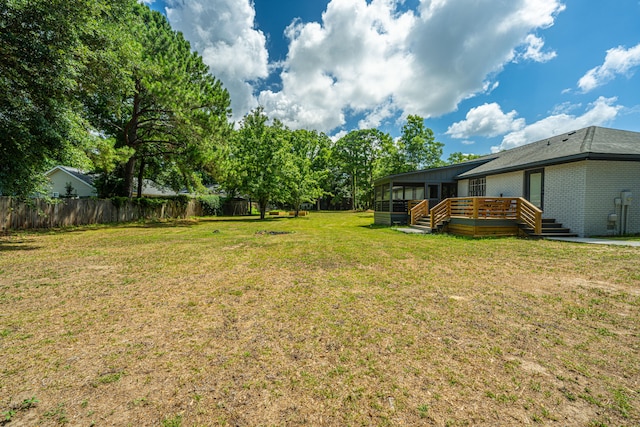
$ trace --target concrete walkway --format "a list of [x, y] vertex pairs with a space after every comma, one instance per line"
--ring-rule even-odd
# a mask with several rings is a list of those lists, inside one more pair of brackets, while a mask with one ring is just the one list
[[546, 240], [566, 241], [568, 242], [593, 244], [610, 245], [627, 246], [640, 247], [640, 241], [631, 241], [619, 240], [603, 239], [591, 238], [569, 237], [545, 237]]
[[406, 234], [429, 234], [431, 230], [422, 229], [407, 227], [398, 227], [400, 228], [395, 228], [396, 231], [402, 232]]
[[[597, 244], [604, 245], [612, 245], [623, 246], [640, 247], [640, 241], [629, 241], [621, 240], [603, 239], [591, 238], [569, 237], [545, 237], [545, 240], [563, 241], [577, 243]], [[399, 227], [394, 230], [408, 234], [429, 234], [430, 230], [405, 227]]]

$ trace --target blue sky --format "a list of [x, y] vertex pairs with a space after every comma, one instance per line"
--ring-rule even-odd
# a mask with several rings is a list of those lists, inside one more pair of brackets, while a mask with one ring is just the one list
[[234, 120], [239, 121], [250, 109], [262, 104], [270, 118], [278, 118], [292, 128], [316, 129], [336, 138], [353, 129], [376, 127], [397, 137], [408, 113], [422, 115], [439, 140], [445, 144], [445, 157], [456, 151], [479, 154], [510, 148], [567, 131], [593, 125], [640, 131], [640, 0], [407, 0], [143, 0], [154, 9], [164, 12], [175, 29], [181, 31], [231, 93]]

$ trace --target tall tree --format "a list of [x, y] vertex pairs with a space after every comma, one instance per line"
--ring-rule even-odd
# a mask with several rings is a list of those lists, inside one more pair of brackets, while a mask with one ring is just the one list
[[325, 193], [322, 184], [328, 173], [325, 163], [328, 138], [323, 134], [314, 131], [302, 130], [290, 131], [290, 142], [291, 155], [287, 158], [283, 173], [287, 188], [287, 194], [286, 201], [291, 204], [297, 218], [302, 203], [315, 201]]
[[150, 171], [179, 187], [184, 186], [191, 187], [198, 184], [196, 169], [207, 166], [213, 157], [217, 144], [227, 136], [230, 130], [228, 121], [230, 100], [228, 94], [219, 81], [209, 74], [209, 70], [197, 53], [191, 51], [190, 45], [181, 34], [173, 30], [164, 16], [133, 0], [128, 0], [130, 7], [130, 19], [123, 31], [128, 31], [131, 36], [129, 49], [137, 53], [131, 57], [119, 56], [123, 62], [117, 65], [126, 71], [127, 78], [116, 92], [110, 87], [108, 91], [99, 92], [86, 100], [92, 113], [93, 124], [115, 139], [116, 147], [127, 147], [133, 153], [120, 170], [122, 181], [121, 195], [133, 196], [134, 178], [139, 183], [137, 196], [141, 195], [143, 180]]
[[444, 144], [435, 141], [433, 131], [425, 126], [423, 118], [417, 115], [409, 115], [405, 124], [402, 128], [402, 132], [398, 142], [398, 148], [404, 163], [402, 170], [395, 172], [397, 173], [432, 167], [441, 166], [443, 163], [441, 159]]
[[260, 211], [260, 218], [264, 220], [269, 202], [285, 201], [287, 194], [287, 188], [284, 171], [291, 157], [290, 139], [287, 129], [278, 121], [274, 121], [273, 126], [268, 124], [268, 118], [264, 113], [262, 107], [258, 107], [244, 117], [239, 129], [234, 133], [226, 167], [226, 175], [224, 181], [225, 187], [230, 190], [239, 192], [258, 202]]
[[373, 185], [375, 166], [380, 154], [382, 147], [387, 147], [392, 143], [391, 136], [376, 129], [364, 129], [362, 130], [352, 131], [337, 141], [333, 149], [334, 158], [349, 181], [352, 201], [352, 209], [369, 208], [373, 205]]

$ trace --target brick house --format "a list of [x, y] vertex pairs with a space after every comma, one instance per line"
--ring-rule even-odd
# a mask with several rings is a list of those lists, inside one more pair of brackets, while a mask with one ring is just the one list
[[[467, 169], [450, 178], [457, 182], [456, 197], [522, 197], [543, 211], [543, 218], [555, 218], [576, 234], [582, 236], [640, 233], [640, 133], [592, 126], [587, 128], [559, 135], [478, 159], [473, 162], [465, 163]], [[393, 176], [376, 180], [377, 194], [387, 188], [399, 187]], [[436, 176], [439, 167], [431, 170], [412, 172], [413, 176], [426, 175]], [[385, 223], [385, 215], [378, 215], [376, 223]], [[402, 179], [412, 181], [411, 177], [404, 173]], [[431, 181], [433, 188], [438, 184]]]

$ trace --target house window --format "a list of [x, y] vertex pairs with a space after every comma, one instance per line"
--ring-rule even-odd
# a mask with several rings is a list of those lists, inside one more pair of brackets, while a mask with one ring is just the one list
[[405, 199], [410, 200], [416, 200], [420, 199], [420, 200], [424, 198], [424, 186], [417, 187], [413, 186], [406, 186], [404, 192], [405, 190]]
[[390, 189], [388, 185], [384, 185], [382, 191], [382, 200], [390, 200]]
[[468, 193], [470, 197], [485, 196], [486, 194], [486, 177], [476, 178], [469, 179], [469, 191]]
[[393, 192], [392, 194], [393, 200], [403, 200], [404, 198], [404, 187], [400, 186], [394, 186], [393, 188]]

